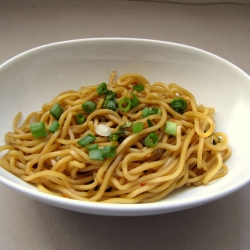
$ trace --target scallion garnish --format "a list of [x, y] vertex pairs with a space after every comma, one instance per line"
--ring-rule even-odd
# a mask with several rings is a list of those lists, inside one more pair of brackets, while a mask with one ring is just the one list
[[110, 90], [108, 90], [105, 98], [107, 100], [114, 100], [115, 99], [117, 94], [114, 92]]
[[95, 141], [96, 137], [91, 134], [89, 134], [84, 137], [78, 140], [77, 142], [80, 146], [84, 147], [91, 143], [91, 142]]
[[142, 111], [142, 114], [144, 118], [150, 115], [150, 111], [149, 107], [145, 107]]
[[146, 107], [142, 110], [142, 114], [144, 118], [150, 115], [156, 114], [161, 115], [161, 109], [156, 107]]
[[132, 92], [133, 98], [131, 100], [131, 109], [138, 106], [140, 102], [139, 98], [133, 93]]
[[107, 91], [107, 84], [104, 82], [100, 84], [97, 88], [97, 93], [99, 96], [104, 94], [107, 93], [108, 89]]
[[179, 98], [174, 98], [170, 103], [171, 108], [175, 110], [177, 112], [181, 114], [185, 112], [187, 108], [188, 104], [187, 101], [182, 98], [178, 97]]
[[88, 149], [88, 151], [95, 150], [93, 149], [98, 149], [98, 144], [92, 144], [87, 147]]
[[142, 84], [137, 84], [133, 86], [133, 90], [137, 90], [135, 91], [140, 92], [144, 90], [144, 85]]
[[102, 149], [103, 157], [106, 158], [111, 158], [115, 157], [116, 153], [116, 149], [117, 147], [112, 145], [110, 146], [106, 146]]
[[95, 102], [91, 101], [86, 101], [86, 102], [82, 104], [82, 106], [83, 110], [87, 113], [91, 113], [96, 109], [96, 105]]
[[49, 112], [50, 112], [51, 115], [57, 120], [59, 119], [61, 115], [64, 111], [61, 106], [57, 103], [53, 105]]
[[49, 130], [51, 133], [55, 133], [58, 129], [60, 127], [60, 123], [59, 125], [58, 121], [54, 120], [50, 127], [49, 126]]
[[103, 152], [102, 149], [94, 149], [89, 151], [89, 156], [91, 160], [100, 160], [100, 161], [104, 160]]
[[111, 110], [116, 111], [116, 105], [115, 101], [111, 100], [107, 100], [107, 102], [105, 106], [106, 109], [110, 109]]
[[41, 138], [47, 136], [48, 132], [47, 134], [46, 128], [44, 122], [36, 122], [38, 123], [34, 123], [30, 124], [30, 130], [32, 134], [35, 138]]
[[104, 124], [98, 124], [96, 127], [95, 131], [98, 135], [105, 136], [110, 136], [112, 132], [110, 127], [108, 125]]
[[102, 107], [105, 108], [110, 109], [115, 111], [116, 109], [116, 103], [115, 98], [117, 94], [114, 92], [110, 90], [108, 90], [103, 103]]
[[155, 107], [151, 107], [150, 110], [150, 115], [157, 114], [158, 114], [158, 113], [160, 109]]
[[112, 141], [117, 141], [119, 137], [119, 135], [114, 133], [115, 134], [111, 134], [109, 137], [109, 140]]
[[96, 144], [94, 144], [88, 147], [89, 151], [89, 156], [91, 160], [103, 160], [107, 158], [111, 158], [115, 157], [116, 153], [116, 148], [118, 147], [111, 145], [113, 146], [106, 146], [102, 149], [98, 149], [98, 145]]
[[153, 122], [148, 118], [147, 120], [148, 126], [149, 127], [150, 127], [154, 126]]
[[130, 110], [131, 106], [131, 100], [127, 97], [125, 97], [121, 99], [118, 104], [119, 109], [123, 112], [128, 112]]
[[142, 131], [143, 129], [143, 122], [135, 122], [137, 123], [133, 123], [132, 128], [133, 133], [138, 133]]
[[120, 131], [115, 132], [117, 133], [113, 133], [109, 136], [109, 140], [112, 141], [117, 141], [119, 138], [119, 136], [125, 134], [125, 131], [120, 130]]
[[76, 121], [78, 125], [79, 123], [79, 125], [84, 123], [85, 122], [85, 118], [83, 114], [82, 113], [78, 113], [76, 116]]
[[164, 128], [165, 133], [169, 134], [170, 135], [176, 136], [177, 128], [177, 124], [175, 122], [167, 121], [165, 125], [165, 130]]
[[155, 146], [158, 142], [159, 140], [158, 136], [155, 132], [151, 132], [145, 139], [144, 142], [147, 147], [151, 147]]
[[131, 127], [131, 122], [127, 122], [129, 121], [125, 122], [125, 124], [119, 127], [122, 129]]

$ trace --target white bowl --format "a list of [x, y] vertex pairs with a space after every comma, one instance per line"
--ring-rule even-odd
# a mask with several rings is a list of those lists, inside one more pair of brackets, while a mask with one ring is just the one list
[[0, 68], [0, 145], [4, 145], [4, 134], [12, 129], [13, 117], [21, 110], [24, 116], [32, 111], [40, 109], [42, 104], [50, 101], [58, 92], [70, 89], [78, 90], [84, 84], [94, 84], [108, 80], [112, 71], [116, 70], [118, 75], [130, 72], [135, 72], [143, 75], [152, 83], [158, 81], [167, 83], [175, 82], [192, 92], [195, 96], [198, 103], [216, 108], [216, 130], [225, 132], [228, 136], [230, 145], [233, 151], [231, 158], [226, 162], [229, 168], [229, 173], [224, 177], [205, 186], [186, 188], [176, 191], [161, 201], [147, 204], [107, 204], [92, 202], [86, 202], [57, 197], [40, 192], [34, 187], [26, 183], [4, 170], [0, 167], [0, 181], [23, 194], [42, 202], [66, 209], [81, 212], [104, 215], [136, 216], [166, 213], [186, 209], [210, 202], [225, 196], [237, 190], [250, 181], [250, 158], [249, 149], [250, 135], [249, 131], [250, 117], [249, 113], [250, 107], [250, 79], [248, 75], [234, 65], [219, 57], [199, 49], [183, 45], [166, 42], [140, 39], [106, 38], [99, 39], [86, 39], [61, 42], [42, 46], [23, 53], [2, 64]]

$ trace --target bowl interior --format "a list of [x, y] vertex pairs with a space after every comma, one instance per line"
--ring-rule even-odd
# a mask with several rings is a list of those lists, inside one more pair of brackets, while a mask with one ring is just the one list
[[116, 71], [118, 76], [130, 72], [142, 74], [152, 83], [159, 81], [166, 83], [176, 82], [194, 94], [198, 104], [215, 107], [216, 131], [225, 132], [229, 138], [229, 143], [233, 151], [233, 155], [226, 163], [229, 167], [228, 175], [206, 186], [191, 188], [183, 188], [174, 192], [163, 200], [154, 204], [116, 205], [80, 202], [48, 195], [40, 193], [32, 186], [20, 180], [4, 170], [0, 168], [0, 181], [33, 198], [49, 204], [77, 211], [111, 215], [140, 215], [170, 212], [195, 206], [214, 200], [231, 193], [246, 184], [250, 178], [248, 143], [250, 139], [250, 133], [247, 132], [250, 121], [248, 114], [250, 107], [250, 81], [249, 76], [232, 64], [210, 53], [194, 48], [183, 45], [171, 43], [138, 39], [126, 39], [105, 38], [101, 39], [90, 39], [70, 41], [47, 45], [22, 53], [3, 64], [0, 68], [0, 112], [1, 116], [0, 123], [0, 145], [4, 145], [4, 134], [12, 129], [13, 118], [20, 110], [24, 117], [32, 111], [39, 110], [44, 103], [48, 102], [61, 91], [72, 89], [78, 90], [82, 85], [90, 85], [108, 81], [112, 71]]

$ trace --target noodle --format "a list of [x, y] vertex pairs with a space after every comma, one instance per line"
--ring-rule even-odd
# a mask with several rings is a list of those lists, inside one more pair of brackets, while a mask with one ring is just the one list
[[[231, 150], [228, 145], [228, 138], [223, 132], [215, 132], [215, 124], [213, 116], [216, 109], [197, 104], [195, 98], [191, 93], [174, 83], [167, 85], [158, 81], [151, 85], [144, 77], [138, 74], [126, 74], [116, 79], [116, 74], [113, 72], [107, 85], [108, 91], [115, 93], [115, 109], [107, 108], [105, 102], [106, 95], [97, 92], [98, 85], [82, 87], [77, 91], [72, 90], [61, 93], [50, 102], [43, 105], [40, 111], [30, 113], [21, 125], [18, 125], [22, 115], [18, 113], [14, 119], [13, 126], [13, 132], [9, 132], [5, 135], [6, 145], [0, 146], [0, 150], [3, 154], [0, 160], [0, 166], [27, 182], [34, 184], [42, 192], [68, 198], [87, 201], [113, 203], [145, 203], [158, 201], [176, 189], [183, 187], [206, 185], [212, 181], [227, 175], [228, 169], [224, 162], [231, 156]], [[97, 152], [104, 152], [104, 148], [112, 146], [115, 150], [115, 155], [101, 159], [91, 158], [91, 147], [79, 145], [79, 140], [91, 134], [95, 141], [89, 145], [97, 145]], [[35, 138], [29, 124], [43, 122], [48, 131], [56, 119], [61, 126], [55, 131], [40, 138]], [[112, 141], [109, 136], [100, 135], [95, 128], [100, 125], [107, 125], [117, 138]], [[174, 99], [180, 99], [186, 106], [185, 111], [181, 112], [171, 106]], [[54, 104], [59, 104], [63, 111], [58, 119], [54, 118], [50, 112]], [[96, 106], [95, 110], [88, 112], [81, 106], [87, 101], [92, 101]], [[126, 105], [120, 106], [121, 100], [129, 100], [128, 102], [137, 101], [136, 105], [125, 111]], [[166, 131], [166, 121], [176, 125], [175, 135]], [[76, 117], [80, 112], [85, 120], [82, 124], [78, 123]], [[141, 129], [135, 132], [133, 127], [135, 123], [140, 123]], [[154, 145], [147, 144], [146, 139], [149, 135], [153, 135], [149, 142]], [[137, 90], [134, 86], [143, 85], [143, 90]], [[149, 115], [143, 114], [146, 109], [151, 110]]]

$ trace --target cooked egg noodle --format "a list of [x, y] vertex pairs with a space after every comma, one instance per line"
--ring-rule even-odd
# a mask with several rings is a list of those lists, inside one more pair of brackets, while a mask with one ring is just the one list
[[[116, 93], [116, 100], [117, 104], [124, 97], [133, 98], [132, 92], [139, 98], [140, 104], [126, 112], [119, 110], [115, 111], [103, 108], [104, 95], [99, 96], [96, 90], [98, 85], [81, 87], [78, 91], [71, 90], [60, 93], [50, 102], [43, 105], [40, 111], [30, 113], [22, 123], [21, 118], [22, 114], [19, 112], [14, 119], [13, 126], [13, 132], [9, 132], [5, 135], [6, 145], [0, 146], [3, 155], [0, 161], [0, 166], [27, 182], [35, 184], [40, 191], [62, 197], [86, 201], [112, 203], [142, 203], [155, 202], [162, 199], [177, 189], [193, 186], [207, 185], [211, 182], [224, 176], [228, 171], [225, 161], [231, 154], [227, 136], [221, 132], [215, 132], [215, 124], [213, 116], [215, 109], [201, 105], [197, 105], [195, 97], [188, 91], [174, 83], [167, 85], [161, 82], [157, 82], [151, 85], [146, 78], [138, 74], [126, 74], [116, 79], [116, 75], [113, 71], [108, 84], [108, 89]], [[103, 160], [90, 160], [88, 149], [77, 144], [78, 140], [88, 134], [93, 134], [96, 138], [95, 143], [101, 148], [108, 145], [117, 145], [116, 157]], [[50, 110], [56, 102], [65, 110], [58, 121], [60, 126], [56, 132], [39, 139], [35, 139], [30, 130], [30, 123], [44, 121], [47, 130], [55, 119], [50, 114]], [[124, 128], [123, 141], [110, 142], [108, 137], [98, 135], [94, 128], [99, 124], [107, 124], [115, 134], [127, 122], [139, 122], [143, 122], [143, 130], [134, 134], [131, 127]], [[180, 97], [187, 101], [188, 105], [186, 112], [180, 114], [170, 107], [170, 103], [175, 97]], [[176, 136], [171, 136], [165, 133], [164, 128], [167, 120], [177, 123], [177, 131]], [[156, 133], [159, 139], [158, 143], [152, 147], [145, 146], [144, 139], [152, 132]], [[89, 100], [95, 102], [96, 110], [89, 114], [85, 113], [82, 108], [82, 104]], [[162, 111], [158, 114], [153, 114], [148, 117], [142, 117], [142, 109], [146, 107], [156, 107]], [[77, 113], [82, 113], [85, 118], [84, 124], [77, 124], [75, 117]], [[145, 90], [138, 92], [132, 89], [137, 84], [143, 84]], [[148, 126], [148, 118], [154, 125]]]

